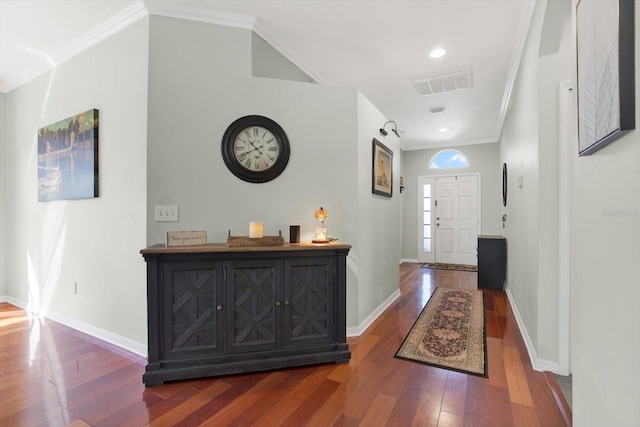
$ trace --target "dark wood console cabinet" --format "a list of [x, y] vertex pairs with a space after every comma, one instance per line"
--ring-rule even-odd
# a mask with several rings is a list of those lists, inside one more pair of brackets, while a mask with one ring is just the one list
[[504, 284], [506, 276], [506, 239], [501, 236], [493, 236], [488, 235], [484, 236], [478, 236], [478, 287], [489, 289], [504, 289]]
[[350, 246], [337, 243], [319, 245], [300, 243], [274, 247], [228, 247], [223, 244], [168, 248], [163, 245], [155, 245], [141, 251], [147, 263], [148, 359], [143, 379], [147, 386], [161, 384], [166, 381], [240, 373], [328, 362], [347, 362], [351, 356], [346, 340], [346, 259]]

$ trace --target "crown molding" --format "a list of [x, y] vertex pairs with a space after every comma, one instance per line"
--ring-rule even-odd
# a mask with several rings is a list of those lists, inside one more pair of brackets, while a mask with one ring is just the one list
[[111, 18], [67, 45], [51, 54], [55, 66], [75, 56], [129, 26], [135, 22], [147, 16], [147, 10], [142, 0], [138, 0]]
[[173, 3], [162, 0], [137, 0], [128, 7], [77, 39], [48, 55], [42, 54], [44, 59], [22, 75], [13, 77], [0, 83], [0, 92], [7, 93], [31, 81], [41, 75], [53, 69], [58, 65], [79, 54], [100, 42], [117, 33], [137, 21], [150, 15], [156, 15], [202, 22], [253, 30], [256, 20], [255, 16], [216, 11], [211, 9], [182, 4]]
[[400, 149], [403, 151], [409, 151], [429, 149], [446, 148], [457, 147], [461, 146], [483, 144], [494, 143], [498, 143], [498, 138], [483, 138], [485, 139], [469, 140], [465, 140], [439, 141], [439, 142], [427, 145], [423, 142], [419, 142], [415, 145], [410, 144], [411, 140], [407, 141], [401, 139], [400, 144]]
[[225, 12], [220, 11], [188, 4], [182, 4], [171, 2], [164, 0], [144, 0], [144, 3], [150, 15], [155, 15], [201, 22], [245, 29], [252, 30], [317, 83], [325, 84], [329, 84], [328, 79], [324, 76], [308, 67], [294, 55], [293, 55], [289, 49], [274, 37], [270, 30], [255, 16], [237, 13]]
[[513, 53], [505, 87], [505, 90], [495, 130], [496, 140], [499, 140], [517, 77], [527, 39], [536, 4], [536, 1], [522, 1], [521, 12], [518, 28], [518, 32], [515, 40]]
[[137, 0], [119, 13], [65, 46], [50, 54], [46, 54], [41, 52], [35, 52], [44, 58], [20, 76], [14, 76], [9, 80], [2, 81], [0, 84], [0, 92], [7, 93], [33, 80], [39, 76], [53, 69], [58, 65], [75, 56], [127, 27], [137, 21], [148, 16], [147, 10], [142, 0]]
[[155, 15], [207, 23], [253, 30], [256, 20], [255, 16], [237, 13], [225, 12], [203, 7], [196, 6], [189, 4], [182, 4], [164, 1], [165, 0], [144, 0], [144, 4], [150, 15]]
[[226, 12], [196, 6], [188, 4], [183, 4], [175, 3], [164, 0], [144, 0], [144, 3], [150, 15], [162, 16], [220, 25], [244, 29], [252, 30], [317, 83], [325, 84], [329, 84], [328, 79], [321, 74], [313, 71], [301, 61], [284, 45], [274, 37], [270, 30], [258, 20], [256, 16], [236, 13]]

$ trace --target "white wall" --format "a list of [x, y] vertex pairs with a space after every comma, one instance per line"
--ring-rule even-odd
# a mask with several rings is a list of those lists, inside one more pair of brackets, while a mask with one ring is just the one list
[[[572, 169], [571, 232], [571, 307], [559, 307], [571, 311], [573, 342], [571, 362], [573, 374], [573, 422], [579, 426], [636, 426], [640, 424], [640, 367], [636, 361], [640, 349], [640, 312], [637, 307], [640, 296], [636, 268], [640, 255], [640, 138], [635, 130], [588, 157], [577, 157], [577, 141], [573, 141], [571, 165], [564, 165]], [[501, 140], [501, 156], [510, 166], [509, 183], [514, 182], [519, 173], [525, 178], [522, 190], [509, 186], [508, 224], [507, 228], [509, 290], [522, 317], [527, 334], [534, 344], [534, 356], [551, 361], [556, 357], [557, 285], [552, 285], [556, 271], [554, 232], [557, 225], [557, 172], [554, 168], [557, 154], [556, 127], [556, 85], [562, 81], [575, 80], [575, 1], [572, 5], [572, 18], [565, 16], [557, 53], [538, 57], [540, 43], [549, 34], [542, 34], [546, 1], [539, 0], [536, 7], [514, 94]], [[640, 120], [640, 34], [636, 29], [636, 127]], [[640, 6], [636, 0], [635, 21], [640, 23]]]
[[[538, 217], [539, 213], [538, 196], [538, 88], [537, 84], [538, 56], [538, 46], [544, 13], [544, 5], [539, 3], [535, 10], [510, 105], [500, 140], [501, 158], [508, 165], [508, 202], [505, 210], [507, 221], [505, 232], [507, 239], [507, 281], [509, 290], [524, 321], [526, 330], [532, 339], [536, 338], [538, 330], [538, 240], [539, 230]], [[518, 176], [522, 176], [523, 188], [516, 187]]]
[[8, 160], [5, 153], [6, 139], [5, 135], [6, 129], [6, 95], [0, 92], [0, 202], [0, 289], [0, 301], [2, 300], [2, 296], [6, 294], [6, 281], [7, 273], [5, 263], [6, 251], [5, 247], [6, 241], [6, 216], [5, 212], [7, 203], [6, 194], [6, 179], [5, 174], [8, 167]]
[[[139, 250], [145, 246], [146, 214], [146, 130], [148, 19], [143, 19], [34, 80], [6, 95], [6, 106], [3, 110], [3, 181], [6, 185], [3, 201], [6, 217], [6, 246], [12, 249], [5, 253], [7, 285], [5, 291], [13, 303], [28, 304], [30, 309], [93, 331], [107, 331], [133, 343], [134, 350], [146, 347], [146, 307], [145, 266]], [[41, 203], [37, 202], [37, 129], [92, 108], [98, 108], [100, 117], [99, 148], [100, 198]], [[78, 284], [77, 296], [73, 291], [73, 282]]]
[[[538, 299], [539, 303], [538, 312], [539, 335], [537, 339], [537, 354], [539, 359], [558, 363], [558, 276], [559, 264], [558, 237], [559, 217], [558, 190], [559, 186], [558, 157], [559, 144], [557, 130], [558, 103], [557, 96], [559, 82], [571, 80], [573, 46], [571, 42], [570, 8], [566, 5], [560, 11], [552, 1], [547, 3], [543, 30], [551, 28], [551, 24], [547, 25], [548, 21], [552, 19], [559, 32], [551, 34], [557, 38], [557, 51], [545, 54], [539, 53], [538, 62], [538, 101], [540, 112], [538, 118], [538, 224]], [[543, 31], [539, 50], [541, 49], [546, 36]], [[555, 22], [559, 15], [562, 22]]]
[[479, 173], [481, 177], [481, 233], [487, 235], [503, 235], [501, 216], [502, 197], [501, 182], [502, 164], [499, 157], [499, 147], [497, 143], [451, 147], [463, 153], [468, 159], [470, 164], [469, 168], [460, 169], [434, 170], [428, 169], [429, 162], [433, 156], [445, 148], [405, 151], [401, 152], [405, 191], [401, 194], [403, 226], [402, 258], [417, 260], [418, 236], [418, 176], [427, 176], [449, 175], [457, 173]]
[[572, 246], [572, 317], [574, 344], [572, 361], [573, 373], [573, 418], [575, 426], [640, 426], [640, 365], [637, 358], [640, 353], [640, 287], [638, 283], [638, 263], [640, 259], [640, 133], [637, 129], [640, 125], [640, 1], [635, 0], [635, 97], [636, 129], [590, 156], [573, 159]]

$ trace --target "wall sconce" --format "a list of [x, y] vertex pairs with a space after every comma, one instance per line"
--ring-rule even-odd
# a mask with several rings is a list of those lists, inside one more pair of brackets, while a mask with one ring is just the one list
[[395, 128], [390, 129], [396, 134], [396, 135], [399, 139], [400, 136], [397, 130], [397, 124], [393, 121], [387, 121], [383, 126], [383, 127], [379, 129], [380, 134], [387, 137], [388, 133], [385, 129], [386, 125], [390, 123], [392, 123]]
[[314, 212], [314, 219], [321, 221], [321, 228], [316, 228], [316, 239], [312, 239], [312, 243], [327, 243], [330, 241], [327, 237], [326, 228], [324, 228], [324, 222], [328, 217], [328, 212], [322, 207]]
[[400, 180], [400, 185], [399, 190], [400, 188], [400, 193], [404, 193], [403, 192], [405, 188], [404, 185], [403, 178], [401, 175]]

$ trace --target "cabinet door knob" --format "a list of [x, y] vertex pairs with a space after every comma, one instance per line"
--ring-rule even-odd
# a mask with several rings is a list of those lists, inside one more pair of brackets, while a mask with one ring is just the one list
[[275, 304], [277, 306], [281, 306], [282, 303], [280, 301], [276, 301]]
[[289, 300], [285, 300], [284, 303], [284, 305], [290, 305], [290, 301]]
[[223, 306], [221, 305], [217, 305], [217, 310], [222, 310], [223, 308]]

